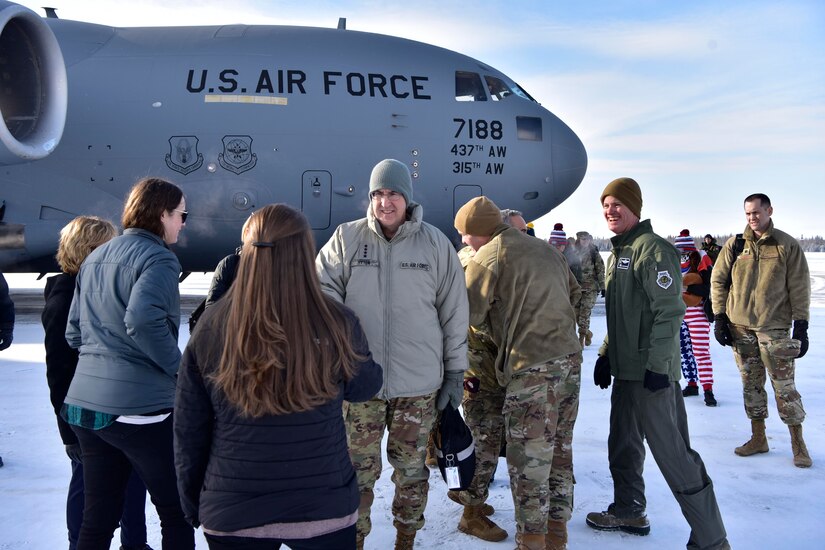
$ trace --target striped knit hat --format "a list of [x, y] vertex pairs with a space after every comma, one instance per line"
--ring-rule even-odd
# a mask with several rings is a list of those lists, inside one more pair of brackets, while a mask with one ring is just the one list
[[675, 238], [674, 243], [677, 249], [682, 253], [686, 253], [697, 250], [693, 237], [691, 237], [688, 229], [683, 229], [680, 233], [678, 237]]
[[559, 223], [555, 223], [549, 242], [554, 246], [567, 245], [567, 237], [565, 232], [563, 229], [563, 224]]

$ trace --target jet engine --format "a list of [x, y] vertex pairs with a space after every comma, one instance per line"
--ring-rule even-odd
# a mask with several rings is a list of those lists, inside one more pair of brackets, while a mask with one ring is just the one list
[[0, 113], [2, 120], [0, 127], [0, 165], [4, 166], [38, 160], [47, 156], [57, 147], [63, 134], [66, 118], [68, 99], [66, 66], [58, 41], [44, 19], [25, 7], [6, 1], [0, 1]]

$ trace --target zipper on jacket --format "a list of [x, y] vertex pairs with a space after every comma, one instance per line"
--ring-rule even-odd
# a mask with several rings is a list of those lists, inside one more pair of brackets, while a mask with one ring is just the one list
[[383, 325], [385, 354], [384, 359], [386, 365], [384, 365], [384, 397], [388, 399], [389, 391], [389, 377], [391, 357], [391, 342], [390, 333], [391, 313], [392, 309], [390, 303], [392, 298], [391, 277], [391, 270], [392, 241], [388, 241], [386, 249], [386, 260], [382, 268], [385, 277], [384, 286], [386, 292], [384, 303], [384, 321]]

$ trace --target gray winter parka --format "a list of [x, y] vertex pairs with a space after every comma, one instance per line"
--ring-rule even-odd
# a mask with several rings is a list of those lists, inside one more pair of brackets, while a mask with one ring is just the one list
[[467, 351], [468, 307], [464, 273], [453, 245], [441, 231], [422, 220], [423, 208], [413, 202], [408, 208], [408, 219], [390, 241], [385, 238], [370, 208], [366, 218], [341, 224], [319, 252], [315, 263], [324, 292], [350, 308], [358, 315], [376, 362], [384, 367], [384, 380], [378, 397], [385, 399], [426, 395], [440, 389], [445, 371], [465, 371], [467, 367]]

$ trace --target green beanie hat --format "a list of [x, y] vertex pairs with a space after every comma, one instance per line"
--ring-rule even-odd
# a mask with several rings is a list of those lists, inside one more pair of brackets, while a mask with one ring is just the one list
[[614, 180], [607, 185], [601, 195], [600, 202], [603, 205], [605, 197], [610, 196], [614, 197], [628, 208], [637, 218], [641, 218], [641, 211], [643, 202], [640, 188], [637, 182], [631, 178], [623, 177]]
[[369, 194], [380, 189], [387, 189], [402, 194], [408, 206], [411, 205], [413, 194], [411, 178], [409, 169], [405, 164], [397, 160], [391, 159], [385, 159], [380, 162], [373, 168], [370, 179], [369, 188]]

